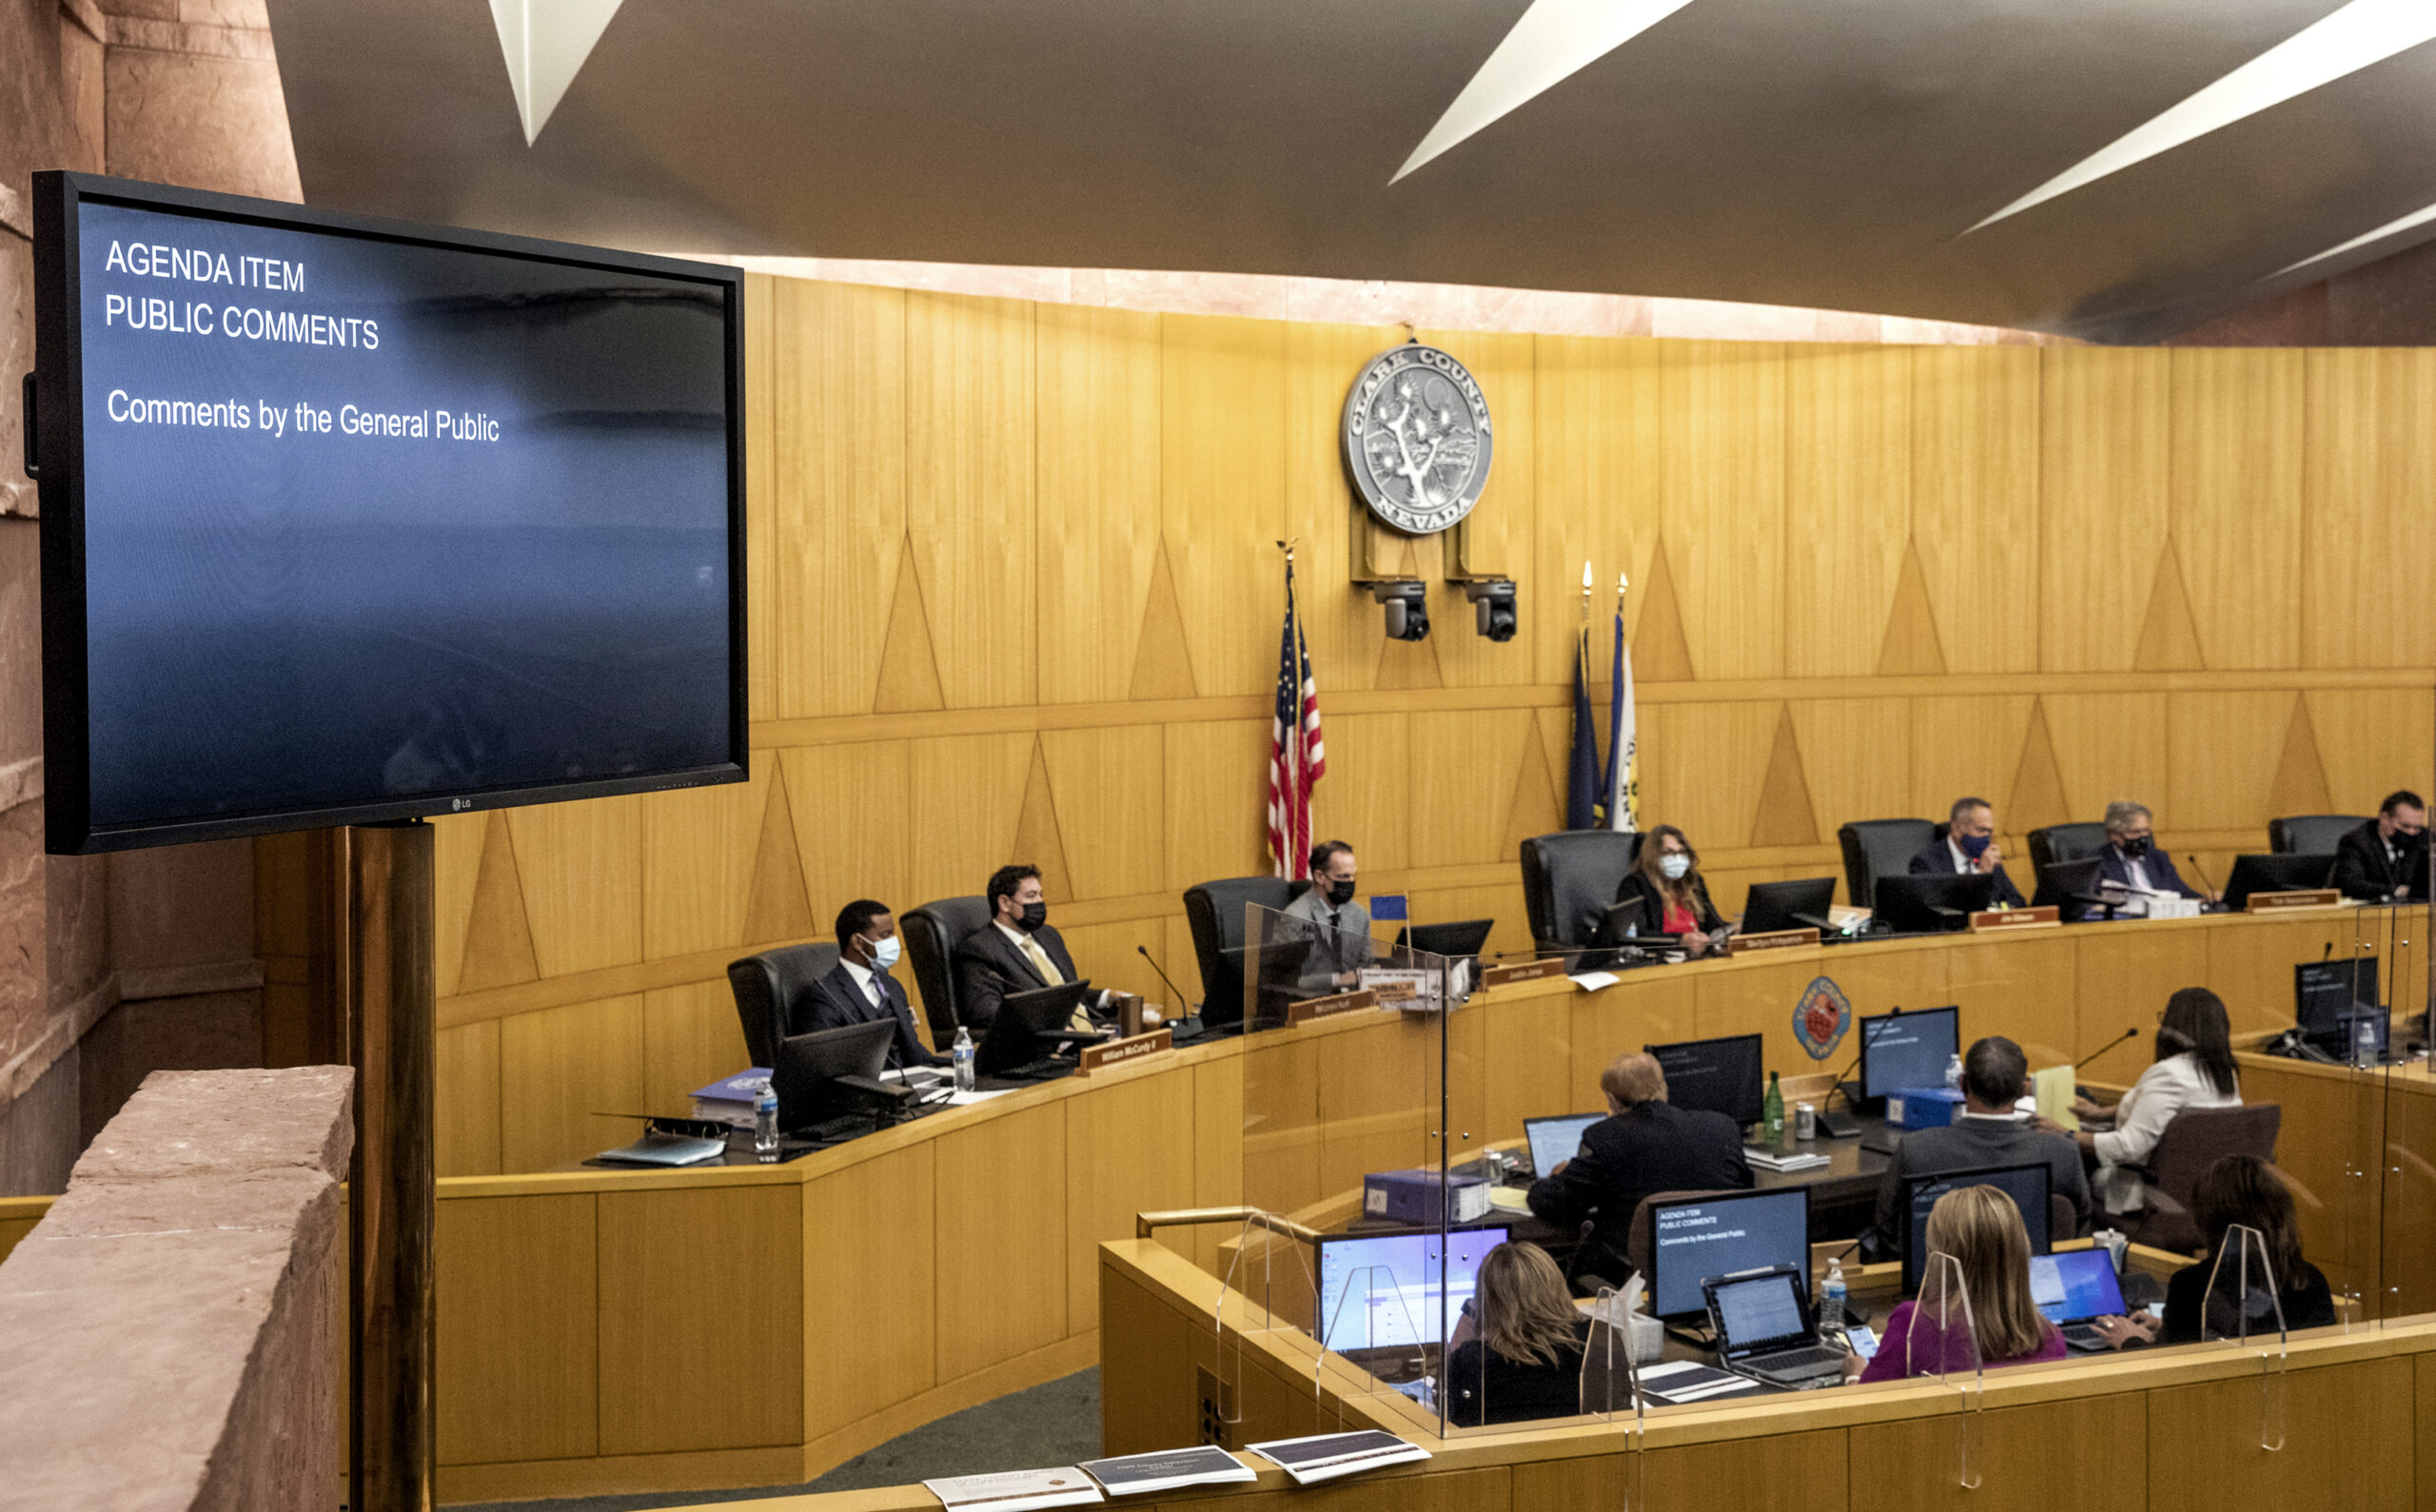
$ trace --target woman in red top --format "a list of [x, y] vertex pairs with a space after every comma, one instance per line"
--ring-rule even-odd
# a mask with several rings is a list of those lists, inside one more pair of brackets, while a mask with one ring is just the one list
[[1699, 871], [1697, 855], [1678, 827], [1660, 824], [1645, 835], [1634, 868], [1621, 880], [1615, 902], [1642, 899], [1643, 933], [1680, 935], [1686, 954], [1694, 958], [1721, 948], [1728, 927], [1712, 903]]

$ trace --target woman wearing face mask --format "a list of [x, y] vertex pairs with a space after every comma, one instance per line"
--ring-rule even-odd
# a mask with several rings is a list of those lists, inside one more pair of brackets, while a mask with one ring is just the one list
[[[2182, 1109], [2238, 1107], [2241, 1102], [2227, 1010], [2219, 997], [2205, 988], [2188, 988], [2173, 993], [2161, 1016], [2155, 1038], [2155, 1060], [2112, 1110], [2082, 1099], [2074, 1103], [2083, 1127], [2071, 1135], [2097, 1164], [2092, 1189], [2110, 1215], [2131, 1214], [2143, 1205], [2144, 1186], [2137, 1169], [2151, 1160], [2166, 1128]], [[2066, 1132], [2042, 1117], [2033, 1124], [2046, 1131]]]
[[1688, 957], [1696, 957], [1721, 950], [1729, 926], [1714, 906], [1699, 873], [1697, 855], [1678, 827], [1660, 824], [1645, 835], [1634, 869], [1621, 879], [1614, 901], [1642, 900], [1643, 932], [1678, 935]]

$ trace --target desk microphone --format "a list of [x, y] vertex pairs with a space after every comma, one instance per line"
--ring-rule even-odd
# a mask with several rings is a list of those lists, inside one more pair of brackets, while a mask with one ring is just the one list
[[[2187, 854], [2186, 859], [2200, 876], [2204, 887], [2209, 892], [2215, 894], [2218, 891], [2213, 886], [2212, 881], [2206, 873], [2196, 854]], [[2222, 894], [2218, 893], [2219, 902], [2222, 900]]]
[[1181, 990], [1144, 947], [1137, 944], [1137, 951], [1174, 994], [1178, 1018], [1184, 1017], [1190, 1007]]
[[2076, 1073], [2092, 1060], [2110, 1051], [2124, 1042], [2136, 1038], [2138, 1034], [2137, 1027], [2129, 1027], [2119, 1035], [2103, 1042], [2097, 1049], [2083, 1055], [2073, 1063]]

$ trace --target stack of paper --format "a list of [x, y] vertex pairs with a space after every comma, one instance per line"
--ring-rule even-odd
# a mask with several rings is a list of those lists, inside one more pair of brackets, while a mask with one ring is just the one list
[[1161, 1492], [1192, 1485], [1255, 1482], [1256, 1473], [1224, 1449], [1206, 1445], [1188, 1449], [1154, 1452], [1083, 1462], [1080, 1468], [1089, 1473], [1111, 1496]]
[[1032, 1509], [1104, 1502], [1104, 1499], [1092, 1482], [1079, 1467], [1066, 1467], [932, 1480], [921, 1483], [950, 1509], [984, 1509], [988, 1512], [1028, 1512]]
[[1360, 1431], [1267, 1442], [1249, 1445], [1249, 1449], [1282, 1467], [1300, 1484], [1308, 1484], [1399, 1463], [1427, 1460], [1431, 1456], [1419, 1446], [1390, 1434], [1378, 1431]]
[[1772, 1147], [1745, 1145], [1744, 1155], [1749, 1164], [1775, 1171], [1795, 1171], [1825, 1168], [1832, 1164], [1830, 1157], [1818, 1152], [1778, 1149]]
[[1638, 1379], [1643, 1393], [1666, 1403], [1680, 1404], [1764, 1389], [1757, 1382], [1723, 1370], [1689, 1362], [1678, 1361], [1653, 1365], [1640, 1371]]
[[2074, 1067], [2068, 1065], [2039, 1070], [2033, 1074], [2036, 1111], [2069, 1131], [2079, 1129], [2079, 1118], [2073, 1108], [2076, 1098]]

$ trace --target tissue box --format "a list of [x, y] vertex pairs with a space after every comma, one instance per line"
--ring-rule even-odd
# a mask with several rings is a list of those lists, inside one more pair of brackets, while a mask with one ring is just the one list
[[1907, 1089], [1890, 1095], [1887, 1100], [1886, 1121], [1889, 1126], [1908, 1131], [1951, 1126], [1961, 1111], [1962, 1096], [1958, 1091], [1942, 1088], [1929, 1089]]
[[1664, 1343], [1664, 1328], [1660, 1320], [1645, 1313], [1623, 1311], [1621, 1295], [1611, 1294], [1592, 1309], [1594, 1320], [1612, 1328], [1621, 1327], [1626, 1337], [1626, 1351], [1633, 1365], [1643, 1365], [1658, 1363], [1661, 1356]]

